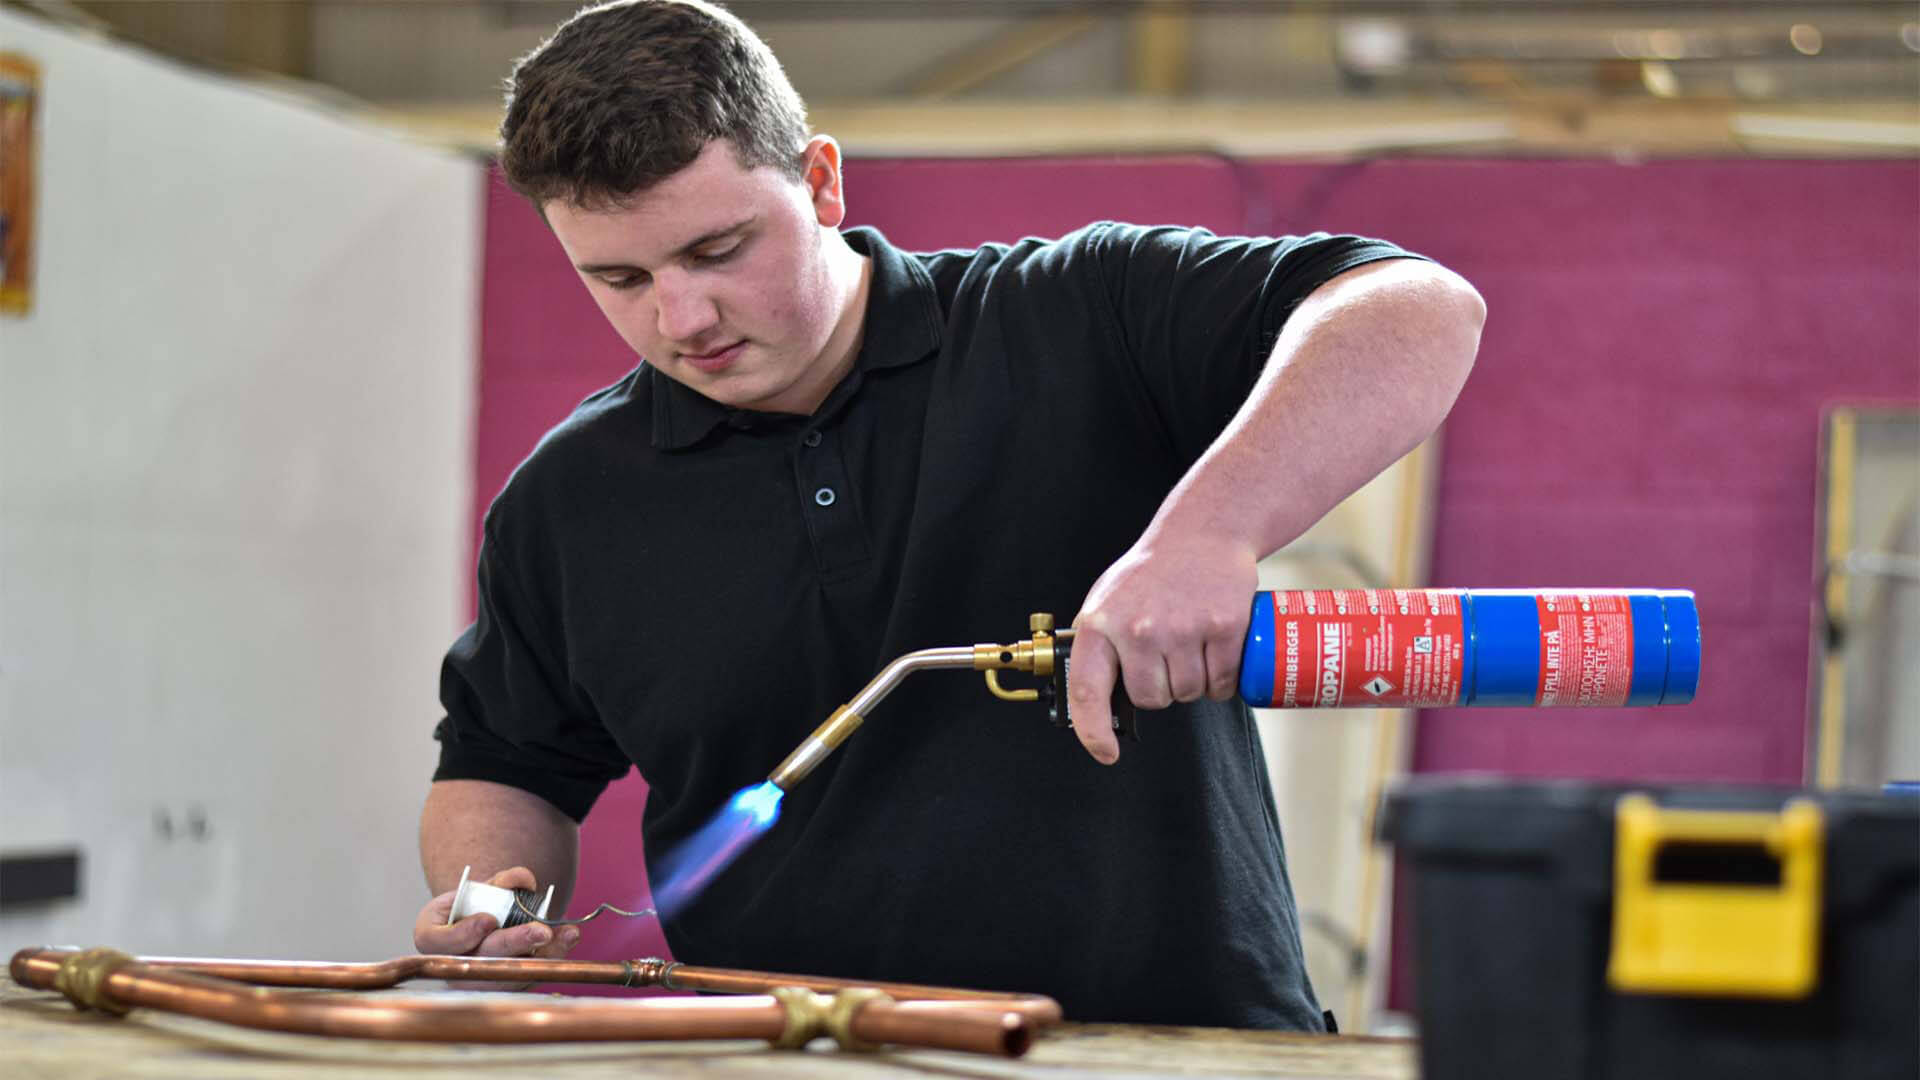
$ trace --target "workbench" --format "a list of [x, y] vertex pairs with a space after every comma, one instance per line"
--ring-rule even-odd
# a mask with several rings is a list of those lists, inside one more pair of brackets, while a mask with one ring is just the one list
[[[745, 1077], [883, 1079], [896, 1077], [1039, 1078], [1046, 1080], [1207, 1076], [1382, 1080], [1412, 1080], [1417, 1074], [1415, 1044], [1410, 1040], [1175, 1027], [1063, 1024], [1041, 1036], [1024, 1058], [1015, 1060], [941, 1051], [842, 1053], [820, 1039], [809, 1052], [779, 1051], [755, 1042], [583, 1043], [500, 1046], [400, 1043], [264, 1032], [142, 1009], [122, 1018], [77, 1010], [58, 994], [24, 988], [0, 975], [0, 1061], [8, 1078], [78, 1080], [109, 1077], [294, 1080], [341, 1077], [405, 1080], [479, 1076], [569, 1078], [696, 1077], [705, 1080]], [[384, 992], [412, 997], [453, 992], [411, 988]], [[547, 1001], [547, 995], [490, 993], [488, 998], [521, 997]]]

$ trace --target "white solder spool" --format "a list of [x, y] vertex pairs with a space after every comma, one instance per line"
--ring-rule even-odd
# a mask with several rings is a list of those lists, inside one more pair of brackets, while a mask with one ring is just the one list
[[451, 925], [471, 915], [486, 914], [494, 916], [497, 928], [505, 928], [533, 920], [546, 921], [555, 888], [551, 884], [531, 918], [515, 906], [515, 890], [470, 880], [471, 865], [465, 867], [451, 907], [447, 925]]

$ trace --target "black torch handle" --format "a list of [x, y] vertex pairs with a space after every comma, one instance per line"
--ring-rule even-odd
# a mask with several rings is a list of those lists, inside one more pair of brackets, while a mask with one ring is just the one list
[[[1063, 638], [1055, 643], [1054, 672], [1048, 694], [1043, 695], [1051, 722], [1057, 727], [1071, 727], [1067, 688], [1070, 666], [1071, 638]], [[1123, 682], [1116, 676], [1111, 697], [1112, 730], [1119, 738], [1129, 741], [1138, 741], [1137, 718], [1136, 707], [1126, 695]]]

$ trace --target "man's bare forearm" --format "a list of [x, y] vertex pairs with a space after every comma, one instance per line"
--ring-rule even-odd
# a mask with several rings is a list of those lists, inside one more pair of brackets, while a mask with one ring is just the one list
[[1444, 419], [1472, 367], [1486, 310], [1480, 297], [1463, 279], [1436, 265], [1411, 259], [1365, 265], [1340, 276], [1308, 297], [1288, 320], [1262, 378], [1234, 420], [1165, 502], [1147, 537], [1161, 530], [1211, 532], [1244, 543], [1259, 558], [1291, 541], [1343, 498], [1430, 435]]
[[531, 869], [543, 892], [548, 883], [555, 886], [554, 913], [564, 911], [574, 885], [578, 861], [578, 826], [554, 806], [534, 794], [507, 785], [475, 780], [449, 780], [432, 783], [422, 814], [420, 829], [421, 858], [428, 886], [434, 895], [455, 889], [464, 866], [471, 865], [473, 880], [484, 881], [498, 872], [518, 865]]
[[1134, 704], [1151, 709], [1206, 697], [1225, 701], [1234, 694], [1259, 559], [1291, 541], [1345, 497], [1432, 433], [1446, 415], [1472, 366], [1485, 311], [1478, 294], [1458, 276], [1427, 262], [1396, 260], [1366, 265], [1341, 275], [1309, 295], [1290, 316], [1256, 386], [1233, 420], [1172, 491], [1141, 538], [1095, 582], [1074, 622], [1077, 633], [1069, 694], [1076, 733], [1094, 759], [1111, 764], [1119, 754], [1109, 723], [1108, 700], [1118, 676]]

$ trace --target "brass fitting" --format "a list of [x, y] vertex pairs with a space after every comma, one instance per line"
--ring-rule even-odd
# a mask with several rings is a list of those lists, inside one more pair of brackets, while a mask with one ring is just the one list
[[794, 1050], [801, 1049], [814, 1038], [824, 1033], [826, 1012], [831, 999], [800, 987], [775, 987], [769, 993], [784, 1008], [784, 1025], [780, 1035], [769, 1041], [774, 1048]]
[[54, 977], [53, 988], [64, 995], [80, 1010], [92, 1009], [119, 1015], [126, 1015], [132, 1008], [105, 993], [105, 983], [114, 972], [137, 961], [132, 956], [110, 948], [98, 947], [75, 953], [63, 960]]
[[624, 976], [621, 985], [629, 987], [646, 987], [659, 986], [669, 989], [680, 989], [671, 983], [672, 969], [681, 965], [676, 962], [671, 962], [658, 957], [647, 957], [622, 961]]
[[998, 699], [1019, 702], [1038, 701], [1038, 691], [1033, 689], [1010, 690], [1001, 685], [998, 678], [998, 670], [1013, 670], [1030, 673], [1043, 679], [1052, 676], [1055, 666], [1057, 637], [1054, 632], [1055, 621], [1051, 613], [1040, 612], [1029, 615], [1029, 624], [1032, 635], [1030, 640], [1004, 645], [987, 643], [974, 646], [974, 668], [984, 672], [985, 681], [990, 692]]
[[785, 792], [808, 775], [862, 723], [864, 718], [844, 704], [809, 735], [769, 776], [769, 781]]
[[783, 1030], [780, 1035], [770, 1040], [771, 1046], [781, 1049], [802, 1049], [813, 1039], [823, 1034], [832, 1036], [843, 1050], [868, 1051], [879, 1049], [878, 1045], [858, 1038], [851, 1030], [854, 1017], [865, 1006], [874, 1002], [892, 1002], [892, 998], [878, 988], [858, 987], [841, 990], [830, 998], [799, 987], [778, 987], [769, 992], [785, 1009]]
[[891, 1004], [893, 999], [882, 990], [870, 987], [856, 987], [839, 991], [834, 995], [826, 1017], [826, 1030], [844, 1051], [872, 1051], [880, 1049], [879, 1044], [860, 1039], [851, 1031], [854, 1018], [866, 1005], [877, 1002]]
[[996, 697], [1002, 700], [1017, 702], [1030, 702], [1038, 700], [1038, 691], [1034, 689], [1024, 689], [1010, 690], [1005, 688], [998, 682], [998, 671], [990, 669], [985, 672], [985, 682], [990, 692]]
[[1003, 700], [1030, 702], [1039, 700], [1041, 694], [1035, 689], [1010, 689], [999, 684], [998, 671], [1013, 670], [1032, 674], [1043, 681], [1051, 679], [1060, 665], [1058, 648], [1073, 636], [1073, 629], [1056, 630], [1052, 614], [1035, 612], [1029, 617], [1030, 639], [1013, 643], [941, 647], [918, 650], [895, 659], [835, 713], [819, 726], [768, 776], [771, 784], [787, 792], [819, 766], [907, 675], [924, 670], [969, 668], [983, 672], [990, 692]]

